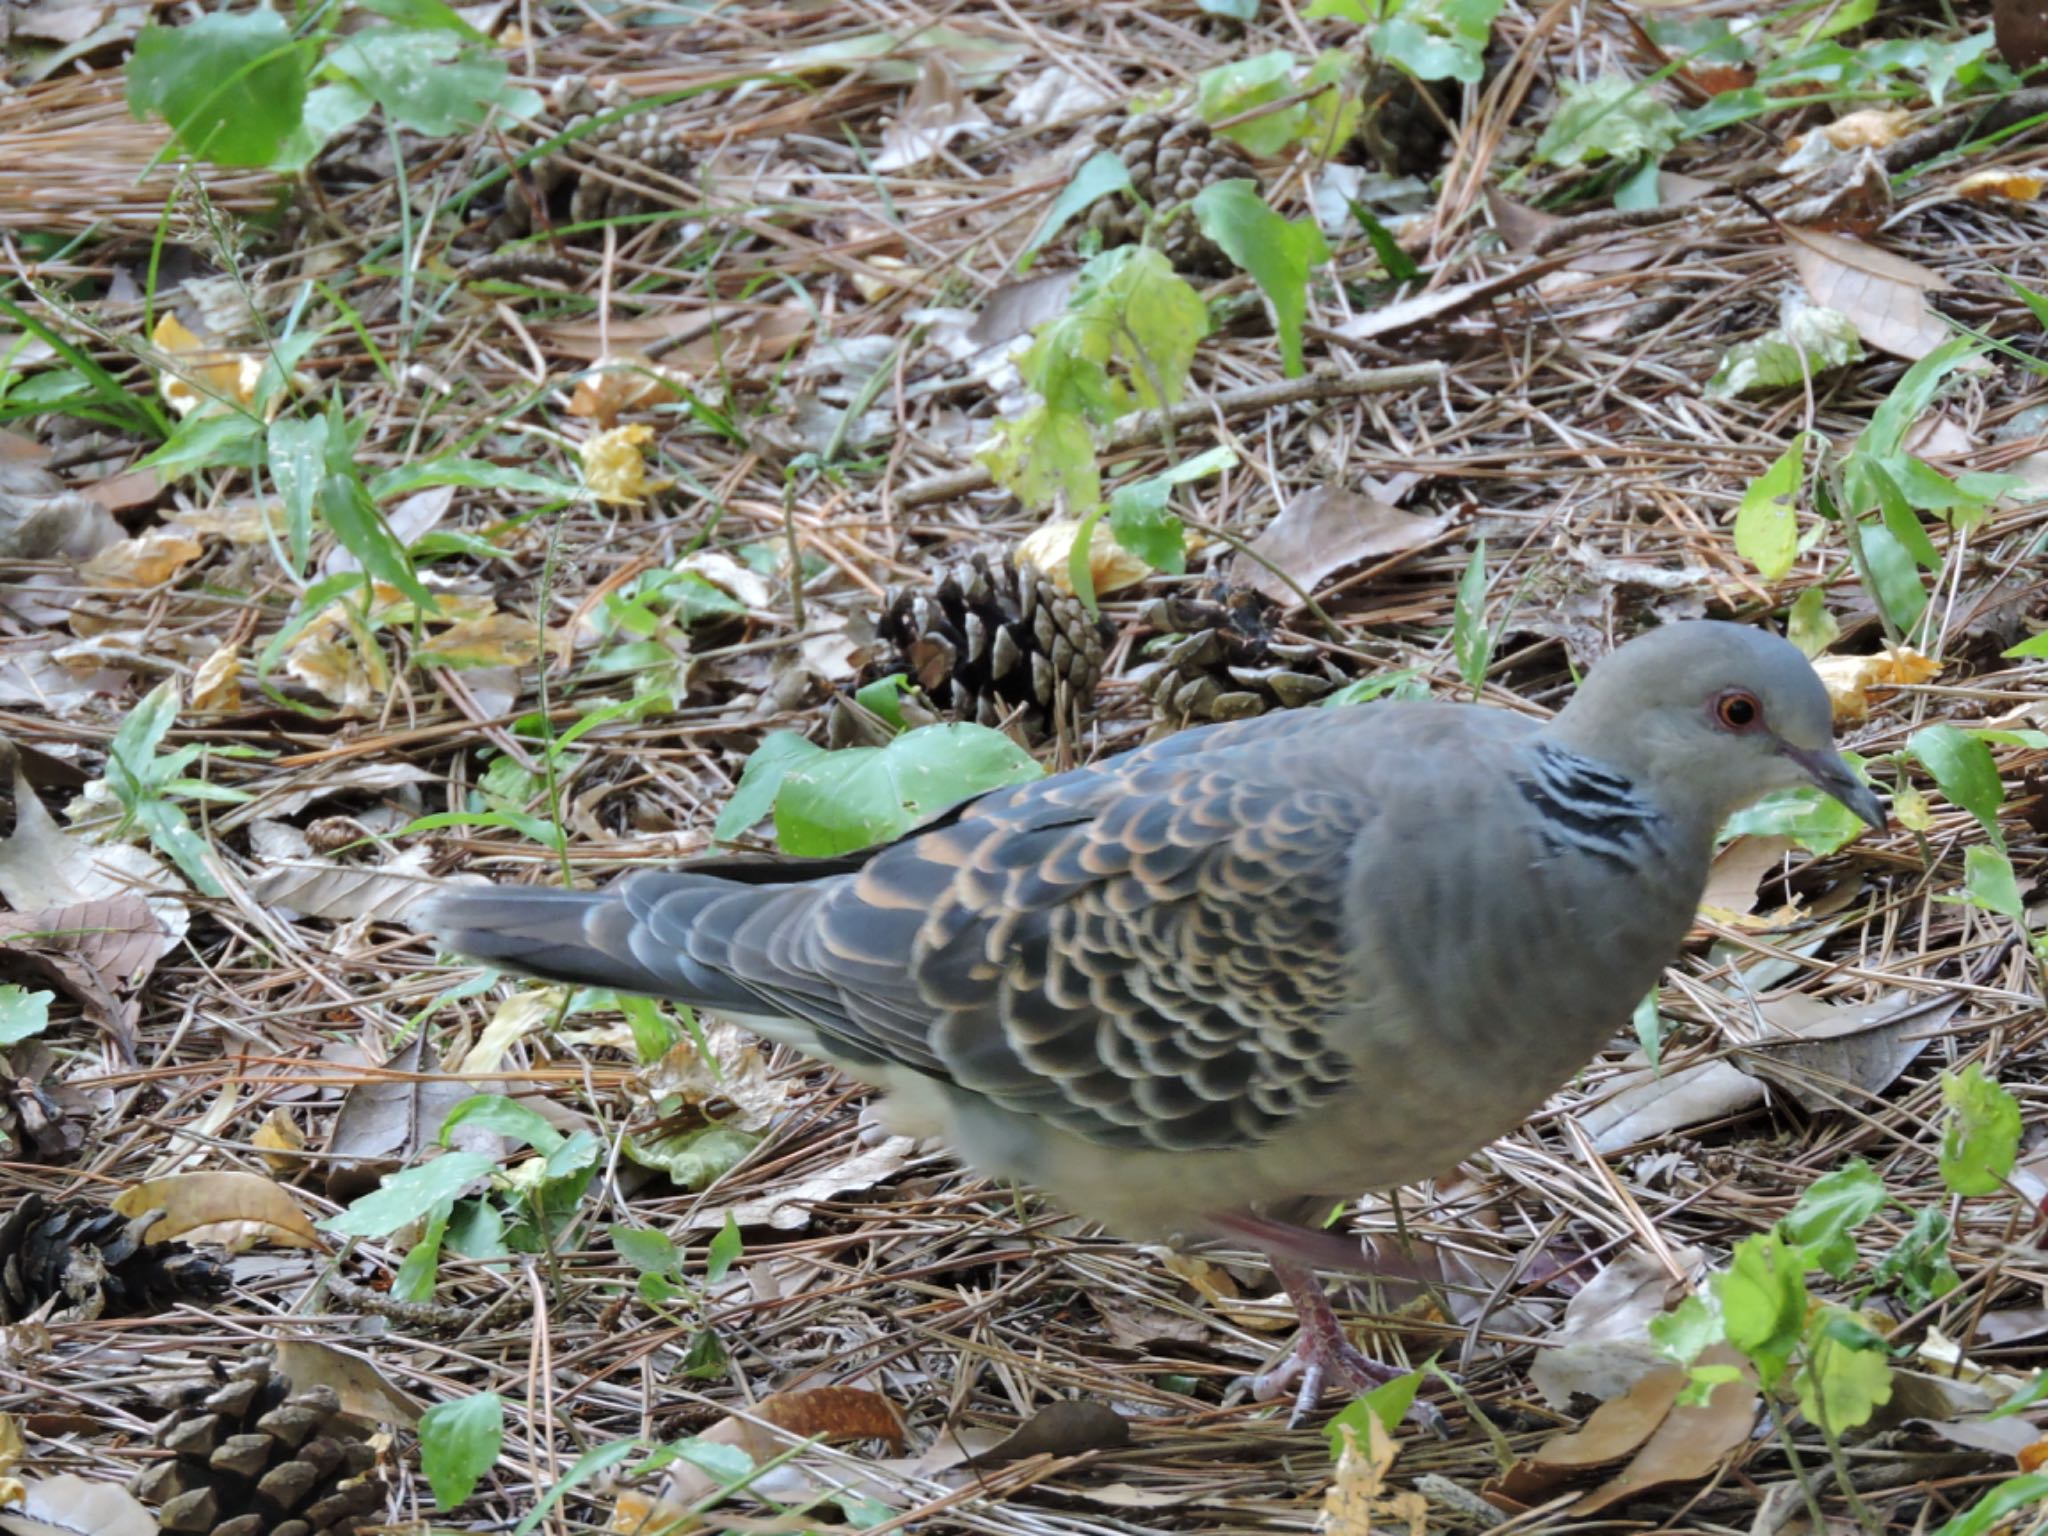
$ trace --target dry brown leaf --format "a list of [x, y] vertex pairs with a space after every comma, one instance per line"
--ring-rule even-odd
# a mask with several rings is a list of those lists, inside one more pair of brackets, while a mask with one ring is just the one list
[[419, 1423], [424, 1407], [382, 1375], [370, 1361], [312, 1340], [277, 1338], [273, 1343], [279, 1368], [297, 1392], [324, 1386], [335, 1389], [344, 1412], [368, 1422], [410, 1427]]
[[368, 868], [322, 862], [295, 861], [275, 863], [248, 884], [252, 898], [268, 906], [286, 907], [304, 915], [342, 922], [367, 917], [382, 921], [402, 923], [408, 910], [430, 892], [437, 883], [424, 873], [429, 850], [418, 844], [382, 866]]
[[1955, 184], [1954, 191], [1960, 197], [1974, 201], [2006, 200], [2020, 202], [2031, 202], [2039, 199], [2047, 183], [2041, 175], [2010, 168], [1988, 168], [1970, 174]]
[[1631, 1457], [1647, 1444], [1672, 1411], [1689, 1373], [1682, 1367], [1667, 1363], [1640, 1377], [1625, 1394], [1599, 1406], [1579, 1429], [1554, 1435], [1488, 1487], [1522, 1505], [1542, 1500], [1555, 1488], [1591, 1470]]
[[1828, 690], [1836, 722], [1856, 722], [1867, 718], [1871, 706], [1866, 692], [1872, 688], [1896, 688], [1919, 684], [1938, 676], [1944, 664], [1906, 645], [1886, 649], [1873, 655], [1823, 656], [1815, 659], [1813, 665]]
[[[904, 1436], [902, 1418], [890, 1400], [878, 1393], [853, 1387], [832, 1386], [773, 1394], [746, 1413], [721, 1420], [697, 1438], [744, 1450], [758, 1465], [784, 1454], [793, 1442], [819, 1438], [829, 1445], [867, 1439], [885, 1439], [900, 1454]], [[687, 1462], [675, 1463], [657, 1494], [630, 1492], [620, 1495], [607, 1527], [621, 1533], [689, 1530], [701, 1522], [688, 1509], [721, 1486], [715, 1475]]]
[[0, 1509], [0, 1530], [11, 1536], [157, 1536], [159, 1525], [152, 1513], [123, 1485], [64, 1473], [25, 1483], [19, 1498]]
[[1715, 916], [1717, 920], [1740, 919], [1756, 909], [1761, 881], [1780, 865], [1792, 841], [1783, 837], [1746, 836], [1734, 839], [1717, 853], [1710, 868], [1708, 881], [1699, 903], [1700, 909]]
[[1422, 548], [1441, 536], [1450, 525], [1448, 516], [1420, 517], [1340, 486], [1319, 485], [1294, 496], [1248, 547], [1252, 555], [1234, 554], [1228, 568], [1229, 579], [1283, 603], [1299, 602], [1296, 592], [1269, 567], [1273, 567], [1311, 595], [1329, 576], [1364, 563]]
[[1950, 328], [1927, 303], [1926, 293], [1951, 288], [1946, 278], [1926, 267], [1849, 237], [1782, 224], [1792, 262], [1813, 301], [1847, 316], [1867, 344], [1913, 361], [1926, 356], [1950, 336]]
[[686, 397], [695, 381], [685, 372], [657, 363], [640, 354], [630, 353], [601, 358], [577, 380], [568, 407], [569, 414], [593, 419], [602, 427], [611, 427], [623, 413], [651, 405], [674, 402]]
[[24, 1459], [26, 1449], [19, 1421], [11, 1414], [0, 1414], [0, 1474], [11, 1473]]
[[1385, 1479], [1399, 1449], [1376, 1415], [1366, 1415], [1367, 1443], [1361, 1447], [1355, 1429], [1349, 1424], [1341, 1426], [1342, 1446], [1314, 1526], [1315, 1536], [1367, 1536], [1402, 1528], [1411, 1536], [1424, 1536], [1428, 1528], [1428, 1503], [1418, 1492], [1388, 1488]]
[[190, 708], [200, 713], [230, 713], [240, 710], [242, 703], [240, 684], [240, 647], [232, 642], [218, 647], [195, 670], [191, 686]]
[[169, 311], [160, 318], [152, 334], [153, 345], [174, 359], [176, 365], [161, 371], [159, 382], [161, 396], [179, 416], [186, 416], [205, 404], [250, 405], [262, 373], [262, 360], [253, 354], [210, 347]]
[[1842, 234], [1872, 235], [1882, 228], [1892, 213], [1895, 204], [1890, 175], [1873, 150], [1860, 150], [1853, 172], [1819, 194], [1798, 201], [1781, 210], [1782, 223]]
[[[450, 1112], [467, 1097], [493, 1090], [489, 1081], [468, 1081], [442, 1075], [438, 1056], [429, 1051], [425, 1031], [417, 1031], [403, 1049], [347, 1091], [330, 1135], [325, 1190], [329, 1198], [343, 1204], [378, 1187], [382, 1178], [435, 1143]], [[454, 1148], [496, 1155], [502, 1150], [502, 1139], [472, 1123], [458, 1126], [450, 1138]]]
[[[1568, 1301], [1564, 1317], [1532, 1364], [1529, 1379], [1550, 1405], [1563, 1410], [1581, 1395], [1605, 1402], [1625, 1395], [1644, 1377], [1670, 1364], [1650, 1343], [1646, 1330], [1650, 1320], [1662, 1314], [1684, 1288], [1655, 1254], [1634, 1247], [1606, 1266]], [[1697, 1250], [1684, 1249], [1673, 1255], [1684, 1275], [1695, 1273], [1702, 1257]]]
[[[1837, 150], [1880, 149], [1897, 142], [1911, 125], [1912, 114], [1904, 110], [1867, 108], [1850, 112], [1824, 126], [1820, 131]], [[1797, 149], [1796, 141], [1787, 148]]]
[[1960, 1003], [1960, 997], [1939, 997], [1931, 1003], [1904, 992], [1891, 992], [1866, 1005], [1835, 1004], [1795, 992], [1759, 1001], [1755, 1010], [1761, 1025], [1732, 1063], [1742, 1071], [1771, 1081], [1812, 1113], [1834, 1108], [1846, 1094], [1852, 1104], [1889, 1086], [1923, 1052]]
[[132, 590], [147, 589], [171, 580], [203, 553], [203, 546], [188, 534], [174, 527], [158, 527], [103, 549], [79, 566], [81, 577], [92, 586]]
[[[427, 635], [414, 659], [422, 666], [458, 669], [531, 665], [541, 653], [540, 634], [533, 620], [516, 614], [500, 613], [483, 618], [465, 621]], [[570, 638], [559, 630], [548, 633], [549, 649], [558, 657], [566, 654]]]
[[195, 1243], [215, 1244], [237, 1253], [259, 1243], [284, 1247], [317, 1248], [323, 1245], [309, 1218], [286, 1189], [261, 1174], [224, 1170], [172, 1174], [128, 1187], [110, 1203], [116, 1212], [131, 1217], [159, 1208], [164, 1214], [150, 1229], [147, 1237], [158, 1242], [176, 1238]]
[[932, 159], [957, 138], [994, 130], [989, 117], [961, 86], [950, 62], [938, 50], [926, 54], [920, 72], [901, 113], [884, 128], [881, 144], [873, 159], [874, 169], [881, 172], [903, 171]]
[[1737, 1366], [1743, 1373], [1740, 1379], [1715, 1384], [1705, 1405], [1675, 1405], [1622, 1472], [1570, 1506], [1573, 1514], [1587, 1517], [1652, 1489], [1689, 1484], [1706, 1479], [1749, 1445], [1760, 1401], [1754, 1376], [1745, 1360], [1727, 1345], [1713, 1345], [1701, 1354], [1700, 1364]]
[[723, 1207], [708, 1201], [695, 1203], [681, 1224], [685, 1230], [714, 1229], [722, 1226], [728, 1211], [740, 1228], [796, 1231], [811, 1225], [817, 1204], [870, 1190], [898, 1172], [918, 1155], [918, 1141], [908, 1136], [894, 1135], [792, 1180], [753, 1186], [760, 1190]]
[[1130, 1437], [1130, 1423], [1106, 1404], [1086, 1399], [1061, 1400], [1039, 1410], [1003, 1440], [958, 1464], [965, 1467], [986, 1469], [1036, 1456], [1068, 1458], [1128, 1444]]
[[124, 843], [92, 844], [59, 828], [17, 766], [15, 793], [16, 822], [13, 834], [0, 843], [0, 894], [16, 912], [30, 913], [88, 902], [142, 895], [174, 943], [183, 938], [191, 920], [187, 907], [175, 897], [149, 893], [185, 890], [181, 881], [140, 848]]
[[[1017, 563], [1032, 565], [1061, 592], [1073, 592], [1069, 561], [1080, 526], [1079, 521], [1062, 519], [1047, 522], [1020, 541], [1013, 555]], [[1093, 525], [1088, 552], [1089, 569], [1097, 595], [1106, 594], [1141, 583], [1153, 573], [1150, 565], [1117, 542], [1103, 519]]]
[[0, 560], [39, 560], [61, 555], [73, 559], [84, 559], [124, 539], [124, 531], [108, 510], [89, 497], [68, 488], [63, 481], [36, 464], [0, 461]]
[[651, 480], [647, 472], [646, 452], [655, 435], [653, 427], [640, 423], [596, 432], [580, 446], [579, 455], [586, 484], [597, 500], [610, 504], [637, 506], [672, 482]]
[[306, 1146], [305, 1135], [290, 1112], [281, 1106], [273, 1109], [251, 1136], [250, 1144], [257, 1149], [267, 1165], [280, 1176], [295, 1176], [307, 1166], [307, 1159], [299, 1155]]
[[197, 534], [224, 539], [228, 543], [240, 546], [266, 545], [274, 539], [282, 541], [287, 531], [287, 516], [282, 503], [243, 499], [229, 502], [181, 510], [175, 514], [175, 525]]

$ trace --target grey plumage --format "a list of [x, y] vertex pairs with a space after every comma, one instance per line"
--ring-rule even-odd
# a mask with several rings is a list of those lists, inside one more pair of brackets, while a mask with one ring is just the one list
[[1225, 1213], [1394, 1185], [1441, 1170], [1518, 1123], [1612, 1036], [1678, 948], [1702, 890], [1717, 828], [1729, 813], [1771, 789], [1815, 781], [1879, 826], [1883, 814], [1829, 745], [1829, 700], [1803, 656], [1763, 631], [1696, 622], [1655, 631], [1616, 652], [1548, 726], [1502, 710], [1434, 702], [1302, 710], [1183, 732], [1123, 757], [973, 799], [888, 847], [825, 862], [732, 857], [632, 875], [594, 893], [449, 886], [423, 918], [452, 950], [546, 977], [665, 996], [732, 1015], [889, 1090], [983, 1172], [1026, 1180], [1128, 1235], [1205, 1234]]

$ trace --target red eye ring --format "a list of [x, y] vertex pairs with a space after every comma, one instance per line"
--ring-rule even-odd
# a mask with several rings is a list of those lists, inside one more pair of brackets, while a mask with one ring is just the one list
[[1717, 695], [1710, 706], [1714, 720], [1722, 728], [1739, 734], [1759, 729], [1763, 718], [1762, 704], [1754, 693], [1743, 689], [1732, 689]]

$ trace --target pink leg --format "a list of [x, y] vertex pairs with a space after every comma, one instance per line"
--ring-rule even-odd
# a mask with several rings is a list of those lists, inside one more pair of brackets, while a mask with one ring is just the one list
[[1290, 1425], [1298, 1424], [1317, 1404], [1331, 1375], [1358, 1392], [1368, 1391], [1404, 1373], [1365, 1356], [1346, 1339], [1333, 1308], [1314, 1272], [1296, 1261], [1274, 1257], [1272, 1266], [1300, 1316], [1300, 1331], [1292, 1354], [1287, 1361], [1253, 1381], [1254, 1395], [1266, 1400], [1277, 1396], [1299, 1377]]

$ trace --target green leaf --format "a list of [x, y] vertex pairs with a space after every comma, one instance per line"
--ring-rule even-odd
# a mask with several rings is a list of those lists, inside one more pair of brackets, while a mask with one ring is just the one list
[[1730, 1269], [1719, 1277], [1717, 1289], [1727, 1341], [1752, 1361], [1766, 1390], [1776, 1387], [1804, 1333], [1807, 1304], [1803, 1256], [1774, 1231], [1745, 1239], [1734, 1248]]
[[180, 151], [225, 166], [267, 165], [300, 122], [317, 53], [312, 42], [292, 40], [287, 22], [276, 12], [260, 9], [236, 13], [219, 11], [199, 16], [179, 27], [147, 26], [138, 36], [126, 70], [127, 106], [138, 119], [153, 111], [168, 123]]
[[485, 1392], [432, 1405], [422, 1416], [418, 1428], [421, 1464], [439, 1507], [446, 1512], [463, 1503], [495, 1463], [502, 1448], [504, 1433], [504, 1404], [497, 1393]]
[[447, 485], [470, 489], [497, 490], [540, 496], [555, 502], [568, 503], [580, 498], [580, 488], [572, 484], [515, 467], [461, 458], [439, 458], [395, 467], [375, 476], [370, 486], [373, 497], [379, 504], [424, 488]]
[[443, 1207], [430, 1216], [419, 1238], [406, 1253], [392, 1284], [392, 1293], [398, 1300], [431, 1301], [436, 1284], [439, 1260], [449, 1226], [450, 1208]]
[[1534, 151], [1536, 159], [1565, 167], [1604, 157], [1627, 160], [1661, 156], [1679, 142], [1682, 129], [1677, 115], [1638, 83], [1618, 74], [1605, 74], [1589, 82], [1565, 82], [1560, 100]]
[[2017, 644], [2002, 653], [2003, 657], [2009, 659], [2040, 658], [2048, 655], [2048, 630], [2044, 630]]
[[1908, 739], [1905, 750], [1932, 775], [1945, 796], [1954, 804], [1970, 812], [2000, 848], [2004, 845], [1997, 818], [2004, 796], [2004, 788], [1990, 747], [1972, 734], [1952, 726], [1939, 724], [1921, 728]]
[[[627, 1460], [641, 1448], [641, 1442], [634, 1439], [621, 1439], [592, 1447], [581, 1455], [531, 1504], [513, 1530], [512, 1536], [529, 1536], [567, 1493]], [[650, 1528], [650, 1536], [664, 1529], [657, 1525]]]
[[317, 1223], [320, 1229], [341, 1236], [381, 1239], [424, 1217], [497, 1169], [497, 1160], [478, 1152], [445, 1152], [421, 1164], [383, 1177], [379, 1188], [358, 1198], [342, 1211]]
[[1375, 30], [1370, 43], [1373, 56], [1425, 81], [1448, 79], [1474, 84], [1484, 77], [1484, 54], [1494, 21], [1503, 7], [1503, 0], [1403, 0]]
[[747, 759], [736, 790], [714, 823], [713, 836], [720, 841], [731, 841], [754, 826], [770, 813], [787, 773], [795, 764], [825, 755], [825, 750], [794, 731], [783, 730], [770, 733]]
[[1332, 1458], [1338, 1456], [1344, 1448], [1344, 1429], [1348, 1427], [1362, 1445], [1369, 1435], [1368, 1418], [1375, 1418], [1389, 1435], [1396, 1434], [1404, 1422], [1417, 1395], [1426, 1373], [1420, 1370], [1408, 1372], [1387, 1381], [1356, 1398], [1326, 1424]]
[[358, 478], [330, 473], [324, 479], [315, 502], [327, 527], [370, 576], [398, 589], [426, 615], [440, 612], [432, 593], [419, 580], [410, 557], [391, 530]]
[[481, 51], [458, 33], [379, 26], [359, 32], [343, 40], [327, 57], [326, 69], [348, 79], [373, 98], [396, 125], [434, 138], [469, 131], [481, 125], [494, 107], [517, 119], [532, 115], [542, 108], [541, 97], [530, 89], [508, 86], [506, 63]]
[[1364, 0], [1312, 0], [1302, 13], [1304, 20], [1338, 19], [1348, 21], [1362, 27], [1370, 25], [1377, 19], [1381, 0], [1373, 0], [1369, 11]]
[[1755, 567], [1765, 582], [1777, 582], [1789, 572], [1797, 555], [1799, 534], [1795, 508], [1801, 492], [1807, 434], [1799, 432], [1783, 453], [1746, 488], [1735, 519], [1734, 536], [1737, 552]]
[[1198, 8], [1205, 13], [1222, 16], [1242, 22], [1249, 23], [1256, 18], [1259, 0], [1198, 0]]
[[1461, 677], [1476, 693], [1482, 685], [1491, 660], [1492, 636], [1485, 619], [1485, 599], [1487, 587], [1485, 564], [1485, 543], [1483, 538], [1476, 542], [1457, 588], [1452, 627], [1452, 647]]
[[1741, 836], [1779, 836], [1791, 838], [1808, 852], [1822, 857], [1852, 842], [1865, 830], [1864, 823], [1832, 797], [1814, 788], [1801, 787], [1769, 794], [1730, 818], [1720, 831], [1723, 840]]
[[[1283, 98], [1292, 91], [1296, 57], [1286, 50], [1277, 50], [1205, 70], [1197, 79], [1197, 111], [1204, 122], [1214, 124]], [[1278, 154], [1299, 136], [1307, 117], [1304, 106], [1297, 103], [1218, 131], [1258, 158]]]
[[1676, 1405], [1690, 1407], [1706, 1407], [1710, 1405], [1713, 1393], [1721, 1385], [1742, 1380], [1742, 1372], [1739, 1367], [1726, 1364], [1693, 1365], [1689, 1368], [1687, 1381], [1675, 1400]]
[[[1931, 1536], [1990, 1536], [2012, 1516], [2048, 1500], [2048, 1472], [2035, 1472], [2008, 1479], [1994, 1488], [1968, 1510], [1958, 1515], [1933, 1532]], [[2013, 1536], [2038, 1536], [2038, 1525], [2033, 1532], [2014, 1531]]]
[[2015, 1415], [2048, 1397], [2048, 1370], [2036, 1370], [2030, 1381], [2012, 1396], [1984, 1416], [1988, 1419], [1994, 1420]]
[[1907, 369], [1871, 415], [1870, 422], [1857, 437], [1856, 450], [1879, 462], [1889, 462], [1902, 452], [1906, 438], [1930, 408], [1946, 376], [1978, 353], [1979, 345], [1972, 337], [1956, 336], [1944, 342]]
[[1712, 398], [1733, 398], [1748, 393], [1799, 387], [1803, 380], [1862, 359], [1865, 350], [1851, 319], [1837, 311], [1805, 304], [1792, 310], [1777, 328], [1728, 349], [1704, 391]]
[[1964, 899], [1980, 909], [1995, 913], [2023, 926], [2025, 919], [2025, 911], [2009, 856], [2000, 848], [1982, 844], [1969, 847], [1965, 853]]
[[1263, 202], [1253, 181], [1237, 179], [1210, 184], [1195, 197], [1193, 205], [1202, 232], [1254, 278], [1272, 311], [1287, 378], [1303, 374], [1302, 330], [1306, 315], [1308, 275], [1313, 267], [1329, 259], [1329, 247], [1312, 219], [1288, 222]]
[[677, 1248], [667, 1237], [650, 1229], [614, 1224], [606, 1228], [614, 1249], [629, 1265], [642, 1274], [672, 1276], [679, 1272], [680, 1260]]
[[723, 1225], [710, 1243], [707, 1256], [706, 1275], [707, 1283], [715, 1285], [722, 1281], [734, 1263], [741, 1257], [743, 1248], [742, 1235], [732, 1212], [728, 1209], [725, 1213]]
[[[1108, 512], [1111, 531], [1120, 545], [1159, 571], [1179, 575], [1186, 569], [1184, 529], [1180, 519], [1166, 510], [1174, 488], [1235, 466], [1239, 460], [1233, 449], [1213, 448], [1155, 475], [1121, 485], [1110, 497]], [[1088, 541], [1078, 537], [1074, 546], [1085, 564]]]
[[666, 1174], [682, 1190], [702, 1189], [737, 1165], [758, 1142], [760, 1137], [720, 1124], [712, 1124], [651, 1138], [640, 1138], [628, 1133], [621, 1142], [625, 1155], [641, 1166]]
[[1804, 1249], [1807, 1261], [1840, 1280], [1847, 1276], [1859, 1258], [1853, 1234], [1860, 1225], [1889, 1201], [1882, 1179], [1866, 1163], [1857, 1160], [1812, 1182], [1777, 1228], [1786, 1239]]
[[182, 810], [166, 800], [152, 798], [141, 801], [134, 809], [135, 821], [146, 830], [153, 844], [173, 860], [198, 891], [210, 897], [223, 898], [227, 893], [210, 866], [211, 851], [206, 841], [200, 837]]
[[1042, 777], [1043, 769], [1005, 734], [971, 722], [925, 726], [901, 734], [880, 748], [855, 748], [808, 757], [790, 767], [774, 802], [777, 839], [786, 852], [803, 856], [827, 856], [856, 850], [895, 838], [940, 811], [983, 791]]
[[441, 0], [357, 0], [360, 7], [406, 27], [429, 31], [454, 32], [469, 42], [488, 45], [490, 39], [462, 18], [460, 14]]
[[1872, 1284], [1880, 1289], [1897, 1286], [1910, 1306], [1917, 1310], [1957, 1289], [1961, 1281], [1948, 1256], [1949, 1221], [1944, 1213], [1934, 1207], [1924, 1207], [1917, 1212], [1909, 1230], [1892, 1249], [1877, 1262], [1872, 1271]]
[[1023, 249], [1019, 263], [1020, 272], [1028, 269], [1036, 253], [1059, 234], [1069, 222], [1105, 195], [1131, 190], [1132, 185], [1129, 170], [1115, 152], [1104, 148], [1083, 162], [1052, 204], [1040, 226]]
[[0, 984], [0, 1046], [13, 1045], [43, 1032], [49, 1024], [49, 1005], [55, 995], [47, 991], [30, 991], [17, 984]]
[[136, 462], [138, 467], [155, 468], [164, 479], [175, 479], [217, 468], [255, 469], [263, 460], [265, 427], [259, 416], [232, 409], [198, 410], [175, 425], [162, 445]]
[[2021, 1111], [2014, 1095], [1984, 1074], [1980, 1065], [1972, 1062], [1959, 1073], [1943, 1072], [1940, 1080], [1945, 1109], [1939, 1165], [1944, 1185], [1953, 1193], [1966, 1196], [1991, 1194], [2000, 1190], [2014, 1166], [2021, 1132]]
[[1650, 1319], [1647, 1328], [1651, 1343], [1665, 1356], [1679, 1363], [1690, 1365], [1705, 1349], [1724, 1340], [1723, 1319], [1705, 1296], [1695, 1293], [1684, 1298], [1677, 1307]]
[[[1832, 1437], [1862, 1427], [1892, 1395], [1892, 1372], [1881, 1338], [1874, 1345], [1853, 1343], [1833, 1322], [1849, 1317], [1838, 1309], [1829, 1309], [1829, 1321], [1816, 1329], [1795, 1384], [1802, 1413]], [[1855, 1331], [1876, 1339], [1858, 1324]]]
[[975, 456], [996, 482], [1031, 509], [1042, 509], [1061, 501], [1082, 513], [1100, 504], [1100, 485], [1094, 445], [1086, 418], [1076, 413], [1056, 412], [1042, 401], [1016, 417], [998, 423], [993, 434], [975, 450]]
[[131, 807], [157, 788], [154, 767], [159, 746], [179, 714], [180, 694], [176, 680], [168, 680], [156, 686], [129, 712], [109, 744], [109, 785], [124, 805]]
[[1385, 697], [1392, 700], [1419, 700], [1429, 697], [1427, 685], [1418, 669], [1406, 668], [1359, 678], [1321, 699], [1318, 707], [1345, 707], [1367, 703]]
[[1801, 593], [1791, 606], [1787, 622], [1787, 637], [1810, 659], [1818, 657], [1840, 635], [1840, 625], [1825, 606], [1825, 594], [1820, 587], [1812, 587]]
[[286, 514], [286, 536], [294, 576], [304, 571], [310, 552], [316, 499], [325, 479], [329, 423], [323, 415], [305, 419], [282, 417], [269, 425], [266, 442], [266, 461]]
[[1879, 606], [1900, 631], [1912, 631], [1927, 606], [1928, 598], [1920, 577], [1917, 563], [1888, 527], [1877, 525], [1862, 527], [1857, 534]]
[[1665, 1033], [1664, 1021], [1658, 1013], [1656, 989], [1652, 989], [1637, 1006], [1632, 1019], [1633, 1029], [1649, 1065], [1654, 1072], [1659, 1068], [1661, 1045]]
[[495, 1094], [479, 1094], [463, 1099], [449, 1110], [437, 1138], [441, 1147], [451, 1146], [454, 1132], [463, 1125], [470, 1124], [523, 1144], [544, 1155], [552, 1153], [564, 1145], [566, 1137], [537, 1111], [506, 1096]]

